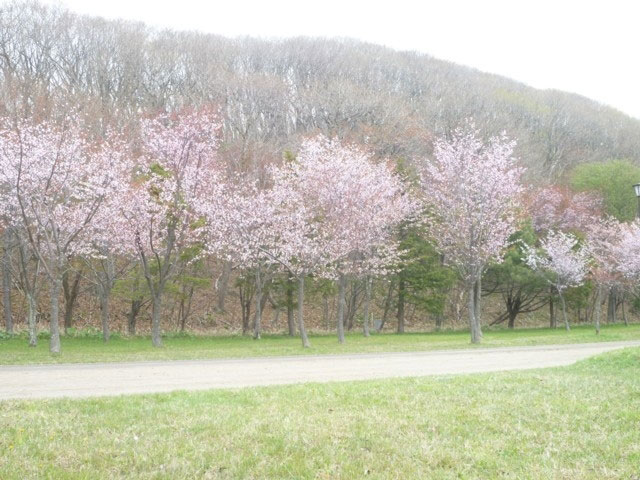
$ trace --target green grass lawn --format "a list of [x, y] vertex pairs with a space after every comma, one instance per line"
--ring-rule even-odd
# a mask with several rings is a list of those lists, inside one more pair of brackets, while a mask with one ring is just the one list
[[640, 475], [640, 349], [634, 348], [605, 354], [568, 367], [517, 372], [255, 388], [248, 389], [130, 396], [79, 400], [13, 401], [0, 402], [0, 479], [105, 479], [128, 478], [157, 479], [332, 479], [385, 478], [410, 479], [506, 478], [517, 479], [637, 479]]
[[[468, 332], [463, 331], [432, 333], [380, 334], [365, 338], [359, 332], [348, 335], [345, 344], [340, 345], [334, 335], [317, 335], [311, 337], [312, 349], [302, 349], [300, 339], [279, 335], [266, 335], [260, 340], [254, 340], [250, 337], [234, 336], [167, 336], [164, 340], [164, 348], [153, 348], [149, 337], [126, 337], [114, 336], [108, 343], [104, 343], [99, 335], [62, 337], [62, 355], [52, 357], [48, 351], [48, 339], [40, 338], [37, 348], [29, 348], [25, 336], [0, 339], [0, 365], [7, 364], [90, 362], [221, 358], [290, 355], [409, 351], [420, 351], [440, 349], [471, 348]], [[483, 343], [475, 348], [563, 343], [578, 343], [602, 341], [640, 340], [640, 324], [626, 325], [612, 325], [604, 326], [599, 336], [595, 335], [593, 328], [589, 326], [576, 326], [569, 333], [562, 329], [487, 329], [484, 334]]]

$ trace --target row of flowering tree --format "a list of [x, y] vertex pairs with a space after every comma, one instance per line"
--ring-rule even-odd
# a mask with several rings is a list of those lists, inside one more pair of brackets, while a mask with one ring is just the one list
[[30, 345], [36, 344], [36, 312], [43, 279], [49, 288], [51, 352], [60, 352], [59, 301], [62, 280], [80, 261], [99, 297], [103, 336], [109, 338], [110, 295], [118, 276], [130, 271], [141, 272], [151, 303], [152, 345], [160, 347], [162, 316], [168, 286], [187, 266], [205, 257], [219, 258], [252, 278], [255, 286], [253, 337], [261, 338], [265, 285], [279, 272], [298, 282], [297, 320], [303, 346], [311, 345], [305, 328], [304, 303], [305, 278], [310, 276], [337, 282], [338, 300], [335, 326], [340, 343], [344, 341], [347, 280], [358, 279], [367, 285], [363, 332], [368, 335], [368, 302], [373, 278], [386, 276], [404, 261], [399, 232], [411, 225], [424, 232], [440, 255], [440, 262], [456, 272], [467, 293], [471, 342], [481, 342], [482, 278], [488, 268], [501, 262], [528, 217], [540, 242], [521, 246], [523, 262], [545, 279], [560, 299], [567, 329], [565, 290], [590, 278], [601, 293], [610, 288], [632, 288], [640, 275], [640, 228], [600, 217], [594, 197], [552, 187], [540, 190], [532, 198], [522, 185], [523, 170], [514, 156], [515, 143], [503, 135], [484, 139], [471, 123], [434, 142], [434, 158], [416, 161], [416, 182], [404, 182], [388, 163], [360, 147], [320, 136], [302, 141], [295, 157], [271, 169], [259, 182], [249, 175], [231, 174], [219, 153], [218, 121], [214, 112], [199, 110], [143, 117], [127, 138], [109, 131], [98, 133], [85, 130], [77, 113], [59, 120], [3, 119], [0, 125], [0, 219], [6, 238], [14, 239], [19, 262], [12, 278], [26, 298]]

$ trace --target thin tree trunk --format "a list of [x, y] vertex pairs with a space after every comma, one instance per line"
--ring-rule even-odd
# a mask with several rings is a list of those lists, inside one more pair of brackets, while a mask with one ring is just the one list
[[401, 272], [399, 279], [398, 288], [398, 292], [397, 315], [396, 313], [397, 321], [397, 333], [404, 333], [405, 329], [405, 281], [404, 277]]
[[160, 330], [160, 318], [162, 306], [162, 294], [159, 292], [154, 292], [152, 296], [152, 343], [154, 347], [163, 347], [162, 340]]
[[437, 332], [441, 331], [443, 325], [444, 317], [442, 314], [438, 313], [435, 317], [435, 329]]
[[59, 354], [61, 350], [59, 324], [59, 298], [61, 287], [61, 279], [56, 275], [50, 282], [50, 302], [51, 306], [50, 319], [50, 340], [49, 349], [51, 354]]
[[558, 291], [558, 292], [562, 307], [563, 318], [565, 326], [566, 331], [570, 331], [570, 327], [566, 311], [566, 303], [564, 297], [560, 291]]
[[323, 320], [325, 328], [328, 331], [330, 328], [330, 317], [329, 298], [327, 293], [323, 293], [322, 299], [323, 303]]
[[550, 324], [550, 328], [557, 328], [557, 322], [556, 313], [554, 308], [553, 291], [551, 286], [550, 288], [549, 304]]
[[287, 314], [287, 318], [288, 332], [289, 336], [295, 336], [296, 332], [295, 330], [294, 309], [293, 295], [294, 289], [294, 280], [290, 273], [287, 277], [286, 286], [286, 294]]
[[261, 328], [262, 306], [262, 289], [261, 268], [257, 267], [255, 274], [255, 296], [256, 308], [254, 322], [254, 326], [253, 339], [261, 339]]
[[596, 334], [600, 334], [600, 332], [601, 309], [603, 288], [598, 285], [596, 295], [596, 303], [595, 308], [594, 323]]
[[71, 284], [69, 284], [69, 271], [65, 271], [62, 277], [62, 286], [64, 301], [64, 328], [65, 334], [68, 334], [69, 329], [73, 327], [73, 313], [79, 291], [79, 284], [82, 274], [81, 270], [76, 273]]
[[628, 322], [627, 313], [625, 307], [625, 302], [623, 297], [621, 304], [623, 319], [624, 325], [627, 326], [628, 326]]
[[389, 286], [387, 294], [385, 298], [383, 315], [379, 327], [376, 329], [379, 334], [382, 330], [385, 324], [388, 319], [389, 313], [391, 309], [392, 297], [395, 283], [392, 279], [389, 283]]
[[128, 334], [132, 336], [136, 335], [136, 330], [137, 316], [141, 308], [142, 304], [142, 300], [135, 299], [131, 301], [130, 307], [130, 311], [128, 313], [128, 320], [127, 324], [128, 330]]
[[469, 289], [469, 321], [471, 337], [471, 343], [477, 344], [481, 342], [482, 334], [479, 321], [478, 320], [476, 308], [478, 307], [477, 294], [478, 281], [472, 283]]
[[304, 296], [304, 275], [300, 275], [298, 278], [298, 327], [301, 335], [302, 343], [304, 348], [310, 348], [311, 345], [308, 338], [304, 322], [303, 310]]
[[369, 315], [372, 285], [372, 281], [370, 277], [365, 277], [365, 297], [364, 301], [363, 322], [363, 333], [365, 337], [369, 337], [370, 335]]
[[100, 307], [103, 338], [103, 342], [108, 342], [110, 338], [109, 319], [109, 294], [104, 286], [100, 285], [99, 284], [98, 288]]
[[614, 288], [611, 288], [608, 298], [607, 321], [607, 323], [616, 323], [616, 303], [617, 301], [616, 296], [616, 292]]
[[37, 328], [36, 324], [37, 306], [37, 301], [34, 294], [30, 292], [26, 294], [28, 307], [27, 314], [28, 334], [30, 347], [37, 347]]
[[228, 289], [228, 285], [232, 266], [231, 262], [226, 261], [223, 266], [223, 270], [218, 280], [217, 285], [217, 310], [221, 312], [225, 312], [225, 301]]
[[340, 274], [338, 282], [338, 304], [337, 327], [337, 331], [339, 343], [345, 343], [344, 328], [344, 318], [346, 307], [346, 275]]
[[3, 298], [3, 306], [6, 330], [7, 334], [12, 335], [14, 330], [13, 323], [11, 293], [12, 284], [11, 271], [11, 232], [9, 228], [5, 228], [3, 238], [3, 248], [4, 248], [2, 260], [2, 276]]

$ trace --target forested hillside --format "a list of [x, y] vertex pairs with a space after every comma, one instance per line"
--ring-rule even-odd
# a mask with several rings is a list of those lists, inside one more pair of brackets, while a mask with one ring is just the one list
[[[8, 331], [28, 326], [34, 343], [36, 320], [61, 316], [66, 332], [78, 327], [101, 328], [106, 341], [111, 330], [148, 331], [153, 320], [154, 345], [161, 343], [161, 330], [192, 330], [263, 331], [302, 331], [303, 301], [310, 327], [316, 329], [346, 328], [385, 329], [459, 326], [470, 311], [473, 341], [481, 341], [480, 324], [506, 323], [513, 328], [517, 316], [549, 306], [552, 326], [560, 308], [579, 321], [591, 320], [608, 298], [610, 321], [621, 308], [624, 317], [636, 297], [638, 226], [629, 224], [635, 212], [630, 186], [640, 179], [640, 121], [573, 93], [536, 90], [512, 80], [418, 54], [345, 39], [231, 39], [209, 34], [155, 30], [142, 24], [85, 17], [30, 1], [0, 7], [0, 220], [3, 238], [3, 308]], [[575, 270], [558, 273], [553, 256], [559, 251]]]
[[551, 90], [539, 91], [508, 79], [416, 53], [399, 51], [351, 40], [299, 38], [282, 40], [230, 39], [208, 34], [154, 30], [142, 24], [77, 16], [66, 11], [30, 2], [4, 6], [0, 13], [0, 55], [2, 106], [5, 110], [49, 109], [53, 102], [79, 101], [91, 110], [97, 125], [104, 121], [125, 122], [141, 111], [169, 109], [205, 104], [218, 106], [223, 115], [224, 139], [237, 162], [244, 162], [248, 169], [281, 155], [282, 150], [295, 144], [296, 136], [314, 131], [364, 141], [381, 154], [411, 158], [428, 153], [432, 137], [447, 133], [469, 116], [489, 135], [505, 130], [520, 143], [516, 152], [535, 175], [553, 179], [578, 163], [616, 158], [640, 161], [640, 121], [578, 95]]

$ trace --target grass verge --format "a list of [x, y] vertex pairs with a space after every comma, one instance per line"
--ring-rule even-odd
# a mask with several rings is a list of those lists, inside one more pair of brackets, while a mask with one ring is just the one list
[[153, 348], [149, 337], [123, 337], [114, 335], [108, 343], [104, 343], [99, 335], [62, 337], [62, 354], [52, 357], [48, 351], [48, 339], [41, 338], [36, 348], [28, 348], [25, 336], [0, 339], [0, 365], [17, 364], [100, 362], [253, 357], [287, 355], [363, 353], [370, 352], [420, 351], [462, 348], [477, 348], [605, 341], [640, 340], [640, 324], [627, 325], [605, 325], [598, 337], [592, 328], [588, 326], [575, 326], [569, 333], [562, 329], [539, 328], [535, 329], [487, 329], [484, 333], [483, 343], [478, 346], [470, 345], [468, 332], [460, 331], [432, 333], [380, 334], [365, 338], [359, 333], [348, 334], [345, 344], [340, 345], [334, 335], [316, 335], [311, 337], [312, 349], [303, 349], [298, 338], [279, 335], [266, 335], [260, 340], [239, 336], [212, 336], [170, 335], [164, 338], [164, 348]]
[[0, 479], [114, 479], [121, 478], [158, 479], [208, 478], [213, 479], [262, 478], [294, 479], [417, 478], [444, 479], [462, 478], [565, 479], [636, 479], [640, 474], [640, 348], [611, 352], [568, 367], [520, 372], [270, 387], [236, 390], [127, 396], [81, 400], [12, 401], [0, 403]]

